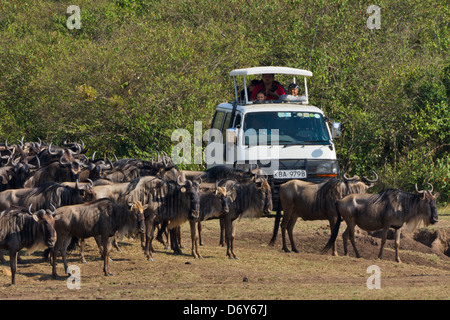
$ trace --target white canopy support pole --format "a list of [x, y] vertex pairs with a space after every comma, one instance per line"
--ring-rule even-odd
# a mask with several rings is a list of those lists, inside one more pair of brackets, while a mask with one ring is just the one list
[[245, 75], [243, 80], [244, 82], [244, 88], [245, 96], [246, 104], [250, 103], [249, 102], [249, 99], [247, 90], [246, 79], [246, 78]]
[[237, 85], [236, 82], [236, 78], [235, 76], [233, 77], [235, 92], [236, 102], [240, 101], [238, 99]]
[[305, 77], [304, 76], [305, 90], [306, 103], [309, 104], [308, 94], [307, 83], [307, 78]]

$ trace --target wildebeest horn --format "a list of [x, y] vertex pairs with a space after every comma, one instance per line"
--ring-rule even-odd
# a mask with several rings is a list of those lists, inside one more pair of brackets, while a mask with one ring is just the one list
[[54, 203], [49, 204], [51, 205], [53, 209], [52, 215], [53, 217], [56, 213], [56, 207], [52, 204]]
[[60, 160], [59, 158], [59, 163], [64, 166], [66, 165], [70, 165], [73, 163], [71, 162], [70, 162], [63, 160], [64, 155], [61, 155]]
[[373, 183], [377, 182], [378, 181], [378, 177], [377, 173], [373, 170], [372, 171], [375, 177], [375, 179], [373, 180], [370, 179], [365, 176], [362, 177], [368, 181], [368, 182]]
[[343, 176], [346, 181], [352, 181], [361, 179], [358, 177], [360, 176], [354, 175], [353, 177], [349, 178], [347, 175], [347, 173], [344, 173]]
[[31, 209], [32, 205], [31, 203], [28, 209], [28, 212], [32, 215]]
[[178, 175], [177, 180], [177, 184], [181, 186], [184, 186], [186, 183], [186, 181], [182, 182], [180, 182], [180, 179], [181, 175]]
[[433, 189], [433, 185], [432, 184], [427, 182], [427, 184], [431, 186], [431, 190], [428, 191], [431, 193], [432, 193], [434, 188]]
[[419, 191], [417, 186], [417, 182], [415, 185], [416, 192], [417, 191], [419, 193], [424, 193], [424, 190]]
[[48, 153], [52, 155], [61, 155], [63, 154], [63, 150], [61, 150], [54, 152], [51, 150], [52, 146], [52, 143], [50, 143], [48, 147]]
[[131, 194], [127, 199], [127, 203], [129, 207], [130, 205], [130, 207], [134, 204], [132, 200], [129, 199], [133, 197], [132, 196]]

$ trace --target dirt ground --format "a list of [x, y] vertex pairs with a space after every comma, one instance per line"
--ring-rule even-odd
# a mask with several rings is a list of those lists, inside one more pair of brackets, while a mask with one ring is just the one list
[[[326, 221], [298, 221], [295, 230], [295, 239], [300, 253], [286, 253], [281, 250], [281, 237], [280, 232], [274, 246], [268, 246], [272, 233], [274, 218], [267, 217], [258, 219], [242, 219], [238, 222], [235, 246], [239, 260], [227, 259], [225, 248], [219, 246], [219, 221], [215, 220], [203, 222], [204, 245], [199, 249], [204, 259], [194, 259], [190, 254], [189, 224], [182, 225], [182, 236], [186, 247], [181, 255], [175, 255], [159, 243], [155, 243], [154, 261], [146, 261], [138, 240], [124, 239], [119, 241], [122, 252], [113, 251], [111, 269], [114, 275], [106, 277], [102, 273], [103, 264], [93, 239], [88, 239], [86, 254], [87, 264], [80, 263], [77, 251], [69, 255], [68, 264], [79, 268], [79, 288], [76, 282], [68, 280], [64, 275], [62, 262], [58, 264], [59, 280], [51, 278], [51, 267], [48, 262], [44, 262], [39, 251], [30, 255], [20, 254], [25, 263], [19, 264], [15, 287], [10, 285], [9, 263], [0, 266], [0, 299], [59, 300], [116, 300], [141, 299], [161, 300], [286, 300], [309, 299], [450, 299], [450, 257], [443, 253], [448, 251], [448, 240], [450, 236], [450, 217], [444, 217], [443, 222], [431, 228], [412, 234], [406, 234], [402, 236], [400, 256], [403, 263], [396, 263], [392, 240], [388, 240], [383, 261], [377, 259], [380, 239], [362, 232], [357, 234], [357, 245], [362, 258], [356, 259], [349, 243], [349, 257], [343, 256], [342, 241], [339, 235], [338, 249], [340, 256], [336, 257], [320, 253], [330, 234]], [[374, 265], [379, 268], [380, 289], [368, 289], [367, 284], [376, 274], [367, 270]], [[440, 236], [440, 241], [433, 240]], [[343, 222], [341, 234], [345, 226]]]

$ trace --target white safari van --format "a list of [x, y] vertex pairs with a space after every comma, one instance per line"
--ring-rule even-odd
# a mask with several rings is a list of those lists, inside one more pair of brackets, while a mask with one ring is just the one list
[[[334, 122], [330, 129], [329, 123], [322, 110], [309, 104], [308, 99], [307, 77], [312, 77], [311, 71], [284, 67], [256, 67], [251, 68], [232, 70], [229, 75], [234, 79], [235, 101], [219, 104], [216, 108], [211, 126], [212, 130], [220, 131], [220, 135], [211, 134], [208, 143], [223, 144], [223, 154], [218, 157], [216, 153], [214, 157], [205, 152], [207, 168], [217, 165], [225, 165], [247, 171], [256, 165], [269, 176], [269, 180], [274, 187], [285, 182], [290, 179], [300, 179], [312, 182], [318, 183], [337, 176], [340, 172], [333, 139], [340, 135], [340, 125]], [[279, 100], [257, 101], [250, 101], [249, 93], [243, 88], [247, 88], [250, 79], [261, 79], [262, 74], [288, 75], [290, 83], [296, 83], [296, 78], [304, 78], [304, 93], [300, 98], [287, 95], [281, 95]], [[286, 89], [289, 83], [283, 83]]]

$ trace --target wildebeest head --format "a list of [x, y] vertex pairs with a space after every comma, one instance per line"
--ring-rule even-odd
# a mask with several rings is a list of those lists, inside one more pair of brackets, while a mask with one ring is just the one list
[[143, 234], [145, 231], [144, 214], [144, 210], [147, 209], [148, 205], [144, 205], [139, 201], [129, 201], [128, 204], [130, 212], [135, 215], [135, 216], [137, 220], [137, 229], [140, 234]]
[[423, 216], [423, 220], [426, 225], [435, 224], [438, 220], [438, 216], [437, 209], [436, 200], [439, 195], [439, 193], [432, 195], [433, 190], [433, 186], [429, 183], [427, 183], [431, 186], [431, 190], [423, 190], [419, 191], [416, 183], [415, 187], [417, 192], [422, 195], [419, 206], [419, 213]]
[[362, 182], [360, 177], [356, 175], [350, 178], [344, 173], [343, 177], [343, 181], [340, 186], [341, 187], [339, 198], [341, 198], [349, 194], [358, 193], [365, 193], [367, 189], [373, 187], [378, 180], [378, 176], [375, 171], [372, 171], [375, 177], [373, 180], [363, 176]]
[[227, 190], [225, 186], [218, 186], [218, 182], [216, 182], [216, 184], [215, 195], [221, 200], [222, 210], [224, 213], [228, 213], [229, 211], [229, 202]]
[[271, 188], [266, 178], [260, 178], [256, 179], [256, 185], [257, 187], [263, 195], [262, 199], [263, 205], [262, 204], [264, 214], [270, 214], [272, 210], [273, 206], [272, 201], [272, 197]]
[[41, 225], [44, 231], [44, 241], [47, 247], [53, 248], [56, 242], [56, 232], [54, 227], [55, 223], [54, 217], [56, 212], [56, 208], [52, 205], [54, 211], [41, 209], [34, 213], [31, 212], [31, 204], [29, 208], [29, 213], [37, 223]]
[[189, 211], [188, 215], [189, 219], [198, 219], [200, 215], [200, 185], [201, 181], [193, 180], [195, 181], [187, 180], [184, 183], [179, 180], [180, 176], [178, 176], [177, 181], [178, 185], [181, 186], [181, 192], [187, 194], [189, 197], [190, 204], [189, 207]]
[[79, 180], [76, 180], [75, 189], [78, 190], [79, 194], [84, 200], [85, 202], [89, 202], [95, 200], [96, 198], [96, 194], [93, 188], [93, 182], [91, 179], [87, 179], [89, 183], [79, 184]]

